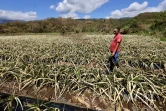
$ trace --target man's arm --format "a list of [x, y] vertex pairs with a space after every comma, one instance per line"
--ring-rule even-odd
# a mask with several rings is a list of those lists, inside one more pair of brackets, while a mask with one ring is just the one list
[[112, 54], [112, 56], [114, 56], [120, 44], [118, 41], [116, 44], [116, 46]]

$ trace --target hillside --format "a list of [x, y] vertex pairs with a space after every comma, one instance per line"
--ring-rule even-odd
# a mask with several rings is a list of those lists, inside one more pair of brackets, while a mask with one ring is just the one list
[[165, 20], [166, 16], [166, 11], [162, 12], [154, 12], [146, 13], [142, 13], [137, 16], [133, 18], [128, 19], [126, 22], [124, 22], [120, 25], [124, 31], [125, 30], [129, 32], [127, 33], [143, 33], [145, 34], [163, 37], [166, 35], [166, 18]]
[[[151, 35], [155, 36], [162, 37], [166, 35], [166, 28], [165, 30], [166, 24], [166, 19], [165, 21], [166, 15], [166, 11], [162, 12], [144, 13], [142, 13], [137, 16], [132, 18], [112, 19], [73, 19], [69, 18], [65, 19], [61, 18], [49, 18], [42, 20], [29, 21], [25, 22], [19, 21], [7, 22], [3, 24], [0, 24], [0, 34], [6, 34], [17, 33], [15, 34], [22, 33], [63, 33], [61, 34], [70, 33], [82, 33], [86, 32], [90, 33], [94, 32], [101, 33], [112, 33], [112, 30], [116, 27], [120, 26], [122, 30], [122, 33], [127, 34], [136, 34], [138, 33]], [[1, 23], [5, 21], [0, 21]]]
[[69, 18], [65, 19], [61, 18], [46, 18], [48, 19], [40, 20], [30, 21], [26, 22], [18, 21], [9, 22], [2, 24], [0, 24], [0, 33], [2, 34], [19, 33], [63, 33], [61, 34], [70, 33], [91, 32], [93, 32], [108, 33], [114, 29], [114, 27], [118, 26], [122, 23], [117, 19], [108, 19], [110, 20], [102, 19], [77, 19], [79, 20]]
[[13, 20], [4, 19], [0, 19], [0, 24], [3, 24], [7, 22], [13, 22]]

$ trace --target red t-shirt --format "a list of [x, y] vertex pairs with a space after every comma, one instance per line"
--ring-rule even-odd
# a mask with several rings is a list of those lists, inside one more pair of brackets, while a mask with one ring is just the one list
[[[117, 43], [121, 43], [122, 39], [122, 38], [121, 34], [117, 34], [119, 35], [115, 35], [110, 45], [110, 51], [112, 51], [113, 52], [115, 48]], [[120, 44], [119, 46], [116, 52], [119, 52], [120, 50]]]

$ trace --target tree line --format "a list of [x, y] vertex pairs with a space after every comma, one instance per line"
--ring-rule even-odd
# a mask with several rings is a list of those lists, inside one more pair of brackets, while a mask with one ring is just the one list
[[79, 19], [63, 18], [46, 18], [48, 19], [40, 20], [30, 21], [24, 22], [26, 21], [19, 21], [7, 22], [3, 24], [0, 24], [0, 33], [2, 34], [19, 33], [61, 33], [63, 34], [73, 32], [71, 33], [89, 32], [99, 32], [108, 33], [113, 30], [113, 28], [120, 25], [120, 21], [117, 19], [91, 19], [87, 20], [83, 19]]
[[165, 21], [166, 15], [166, 11], [162, 11], [164, 12], [154, 12], [142, 13], [135, 17], [131, 18], [111, 19], [113, 18], [107, 19], [82, 19], [62, 18], [48, 18], [43, 20], [25, 21], [19, 21], [7, 22], [3, 24], [0, 24], [0, 34], [15, 34], [34, 33], [59, 33], [63, 34], [70, 33], [85, 33], [89, 32], [100, 33], [112, 33], [112, 30], [116, 27], [120, 27], [121, 29], [121, 33], [126, 34], [138, 34], [142, 33], [144, 34], [162, 37], [166, 38], [166, 19]]

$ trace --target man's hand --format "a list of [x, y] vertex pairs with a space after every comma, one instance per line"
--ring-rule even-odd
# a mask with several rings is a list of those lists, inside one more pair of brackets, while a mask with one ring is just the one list
[[115, 52], [113, 52], [112, 55], [113, 57], [115, 54]]
[[118, 48], [120, 44], [121, 43], [117, 42], [116, 46], [113, 52], [112, 51], [112, 56], [114, 56], [116, 51], [117, 51]]

